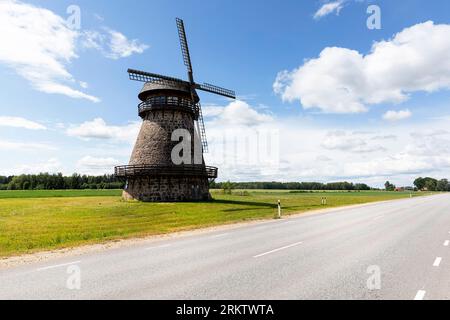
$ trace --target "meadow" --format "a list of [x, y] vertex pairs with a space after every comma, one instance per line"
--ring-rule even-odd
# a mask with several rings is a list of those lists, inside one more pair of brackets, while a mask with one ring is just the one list
[[[66, 191], [0, 191], [0, 258], [50, 249], [55, 249], [119, 239], [157, 235], [180, 231], [253, 220], [274, 218], [277, 211], [277, 201], [281, 200], [284, 215], [326, 208], [410, 197], [410, 193], [373, 191], [351, 192], [312, 192], [266, 191], [260, 190], [242, 191], [236, 190], [230, 195], [218, 190], [212, 191], [214, 201], [199, 203], [154, 203], [126, 202], [121, 199], [121, 190], [70, 190]], [[321, 197], [327, 197], [327, 206], [321, 205]], [[425, 193], [413, 193], [413, 196], [425, 195]]]

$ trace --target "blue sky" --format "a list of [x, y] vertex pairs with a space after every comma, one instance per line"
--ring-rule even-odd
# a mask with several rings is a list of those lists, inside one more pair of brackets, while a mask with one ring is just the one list
[[[415, 175], [450, 177], [450, 136], [448, 132], [450, 90], [450, 63], [445, 50], [450, 47], [450, 37], [446, 37], [450, 21], [450, 3], [444, 0], [372, 1], [354, 0], [320, 1], [151, 1], [25, 1], [1, 0], [0, 7], [1, 44], [0, 59], [0, 153], [0, 174], [15, 174], [41, 171], [96, 174], [110, 172], [114, 165], [127, 163], [140, 123], [137, 113], [137, 94], [142, 84], [128, 80], [126, 68], [135, 68], [185, 78], [186, 72], [181, 57], [174, 17], [184, 18], [194, 67], [195, 79], [237, 90], [238, 101], [233, 102], [201, 92], [211, 153], [206, 156], [208, 163], [220, 166], [221, 180], [335, 181], [340, 180], [363, 181], [380, 186], [388, 179], [399, 184], [410, 184]], [[232, 160], [224, 160], [223, 136], [230, 131], [241, 136], [259, 130], [278, 133], [280, 140], [271, 160], [251, 163], [241, 155], [232, 155]], [[368, 6], [374, 4], [381, 8], [381, 30], [369, 30], [366, 25]], [[70, 29], [64, 22], [70, 16], [66, 11], [71, 4], [80, 7], [80, 29]], [[327, 6], [331, 9], [319, 17], [317, 12]]]

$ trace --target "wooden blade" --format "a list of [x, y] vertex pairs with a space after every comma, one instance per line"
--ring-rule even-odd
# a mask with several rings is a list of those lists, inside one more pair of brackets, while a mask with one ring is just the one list
[[182, 83], [188, 85], [189, 85], [189, 83], [185, 81], [180, 79], [153, 73], [150, 73], [138, 70], [130, 69], [128, 69], [129, 76], [130, 80], [153, 83], [164, 84]]
[[195, 85], [196, 89], [202, 90], [208, 92], [223, 96], [234, 99], [236, 99], [235, 93], [233, 90], [229, 90], [221, 87], [216, 86], [206, 83], [200, 85], [198, 84]]
[[186, 34], [183, 20], [179, 18], [176, 18], [176, 20], [178, 31], [180, 41], [181, 49], [185, 66], [187, 67], [188, 71], [188, 72], [191, 76], [193, 71], [192, 69], [192, 65], [191, 60]]
[[204, 122], [202, 111], [200, 103], [198, 103], [198, 117], [197, 124], [199, 127], [199, 132], [201, 139], [203, 151], [203, 153], [207, 153], [209, 152], [208, 147]]

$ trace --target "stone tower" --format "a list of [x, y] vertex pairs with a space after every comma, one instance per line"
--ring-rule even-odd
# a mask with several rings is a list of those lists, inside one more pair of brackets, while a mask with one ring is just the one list
[[162, 201], [166, 202], [181, 201], [202, 201], [210, 199], [209, 186], [209, 180], [217, 178], [217, 168], [206, 167], [204, 161], [200, 164], [174, 165], [172, 157], [172, 150], [181, 141], [172, 141], [172, 133], [178, 129], [187, 130], [192, 138], [190, 142], [191, 146], [191, 154], [190, 159], [194, 159], [194, 151], [199, 148], [195, 144], [195, 129], [194, 120], [198, 118], [198, 96], [192, 96], [189, 87], [181, 83], [161, 84], [147, 82], [138, 97], [143, 102], [139, 104], [139, 116], [144, 120], [128, 165], [116, 168], [116, 176], [126, 178], [127, 182], [123, 194], [124, 199], [134, 199], [142, 201]]
[[[128, 166], [115, 167], [115, 175], [127, 181], [123, 194], [123, 198], [145, 201], [202, 201], [211, 199], [209, 191], [209, 181], [217, 178], [218, 169], [213, 167], [207, 167], [203, 159], [203, 152], [207, 152], [208, 147], [199, 96], [196, 90], [200, 90], [233, 99], [236, 92], [206, 83], [200, 85], [194, 81], [192, 65], [183, 21], [178, 18], [176, 20], [184, 63], [188, 72], [188, 81], [153, 73], [130, 69], [128, 71], [130, 79], [146, 83], [138, 96], [141, 101], [139, 105], [139, 115], [144, 120]], [[186, 133], [177, 141], [172, 134], [181, 130]], [[182, 142], [191, 147], [178, 151], [177, 146]], [[182, 153], [182, 161], [174, 160], [172, 155]]]

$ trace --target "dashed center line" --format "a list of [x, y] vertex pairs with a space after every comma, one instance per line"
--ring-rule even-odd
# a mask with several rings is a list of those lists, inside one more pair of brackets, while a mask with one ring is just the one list
[[304, 242], [299, 242], [286, 246], [276, 249], [260, 254], [253, 257], [253, 258], [257, 258], [268, 255], [272, 253], [278, 252], [282, 250], [283, 250], [299, 245], [303, 243]]
[[415, 300], [423, 300], [426, 294], [426, 291], [422, 290], [419, 290], [416, 295], [414, 299]]
[[66, 266], [69, 266], [81, 263], [81, 261], [73, 261], [75, 262], [71, 262], [63, 264], [49, 266], [36, 269], [36, 271], [43, 271], [58, 268]]
[[435, 260], [435, 261], [433, 265], [435, 267], [439, 267], [441, 263], [442, 259], [442, 257], [437, 257]]
[[444, 246], [448, 247], [450, 244], [450, 240], [446, 240], [444, 243]]

